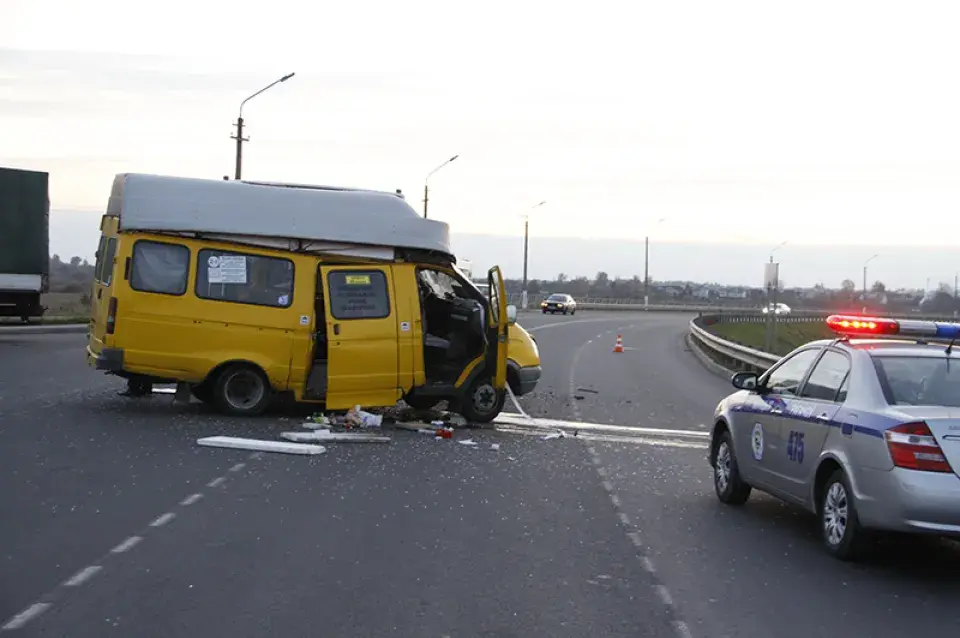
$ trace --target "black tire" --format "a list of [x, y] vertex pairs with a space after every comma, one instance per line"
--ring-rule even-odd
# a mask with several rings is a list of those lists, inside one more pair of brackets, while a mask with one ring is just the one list
[[272, 398], [272, 389], [266, 376], [258, 367], [248, 364], [234, 364], [226, 367], [217, 375], [213, 388], [213, 400], [219, 410], [226, 414], [236, 416], [255, 416], [263, 413], [269, 405]]
[[410, 396], [404, 397], [403, 401], [412, 408], [419, 411], [425, 411], [434, 408], [442, 399], [436, 397], [424, 396], [418, 396], [414, 395]]
[[547, 310], [543, 309], [545, 310], [542, 310], [542, 314], [547, 314]]
[[570, 315], [571, 313], [571, 316], [575, 315], [576, 311], [576, 309], [572, 309]]
[[843, 471], [838, 469], [833, 472], [824, 485], [821, 493], [818, 508], [821, 537], [829, 554], [842, 561], [854, 560], [862, 555], [866, 541], [866, 533], [860, 526], [856, 510], [856, 506], [849, 483]]
[[209, 403], [213, 402], [213, 391], [212, 384], [208, 381], [191, 386], [190, 390], [192, 395], [197, 399], [204, 403]]
[[732, 437], [729, 431], [725, 429], [721, 435], [714, 456], [714, 462], [713, 481], [717, 497], [722, 502], [729, 505], [743, 505], [748, 499], [752, 490], [751, 486], [744, 482], [741, 477], [733, 446]]
[[567, 310], [563, 310], [562, 314], [565, 316], [568, 314]]
[[505, 403], [506, 393], [505, 389], [498, 391], [493, 388], [492, 381], [489, 377], [481, 377], [473, 382], [459, 404], [461, 414], [468, 421], [474, 423], [488, 423], [499, 415]]

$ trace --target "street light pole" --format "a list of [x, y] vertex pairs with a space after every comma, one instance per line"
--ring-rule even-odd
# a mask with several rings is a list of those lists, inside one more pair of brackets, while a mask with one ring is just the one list
[[[644, 285], [644, 309], [647, 310], [649, 303], [649, 230], [645, 238], [645, 250]], [[665, 218], [660, 218], [655, 222], [655, 226], [659, 224], [665, 220]]]
[[[776, 312], [778, 300], [779, 278], [779, 265], [774, 269], [772, 269], [773, 279], [768, 289], [767, 325], [766, 330], [766, 352], [773, 352], [776, 341]], [[769, 263], [774, 265], [774, 253], [789, 242], [783, 241], [772, 249], [769, 256]]]
[[[521, 308], [525, 310], [528, 306], [528, 293], [527, 289], [528, 277], [528, 256], [529, 234], [529, 210], [524, 216], [524, 242], [523, 267], [521, 297]], [[531, 207], [531, 211], [545, 204], [545, 200]]]
[[230, 137], [236, 140], [235, 167], [235, 179], [240, 181], [242, 168], [242, 143], [249, 140], [249, 138], [244, 138], [243, 133], [244, 122], [242, 113], [244, 105], [250, 100], [276, 85], [276, 84], [284, 82], [293, 77], [296, 73], [289, 73], [251, 95], [241, 102], [238, 117], [236, 124], [237, 134]]
[[424, 205], [424, 218], [428, 218], [428, 201], [429, 197], [428, 184], [429, 178], [435, 173], [457, 159], [460, 156], [457, 154], [452, 157], [436, 168], [427, 175], [425, 179], [424, 190], [424, 197], [423, 201]]

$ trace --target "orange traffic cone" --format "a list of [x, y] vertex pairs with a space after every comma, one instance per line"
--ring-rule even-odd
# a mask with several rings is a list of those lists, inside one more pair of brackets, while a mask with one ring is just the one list
[[624, 353], [624, 348], [622, 342], [622, 334], [618, 333], [615, 345], [613, 349], [613, 353]]

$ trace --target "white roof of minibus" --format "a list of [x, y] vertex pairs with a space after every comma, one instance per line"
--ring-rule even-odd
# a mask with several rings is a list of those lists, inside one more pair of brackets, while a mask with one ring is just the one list
[[453, 257], [447, 223], [422, 218], [399, 194], [360, 189], [218, 180], [126, 173], [115, 176], [106, 214], [119, 217], [120, 230], [129, 230], [281, 239], [306, 251], [323, 250], [302, 245], [302, 241], [436, 251]]

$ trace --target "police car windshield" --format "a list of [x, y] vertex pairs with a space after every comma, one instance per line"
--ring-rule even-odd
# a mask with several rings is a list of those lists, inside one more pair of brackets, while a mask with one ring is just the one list
[[960, 407], [960, 360], [941, 357], [877, 356], [872, 358], [881, 384], [888, 402], [892, 405], [910, 405]]

